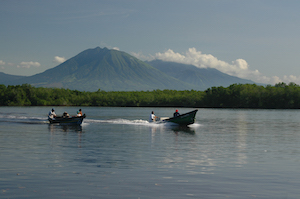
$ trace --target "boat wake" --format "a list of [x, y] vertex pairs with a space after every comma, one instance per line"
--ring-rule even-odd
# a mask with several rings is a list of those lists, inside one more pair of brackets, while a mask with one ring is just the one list
[[[136, 125], [140, 126], [161, 127], [168, 127], [177, 126], [177, 124], [172, 123], [168, 123], [150, 122], [146, 120], [141, 119], [137, 119], [133, 120], [119, 118], [117, 119], [107, 119], [103, 120], [95, 119], [89, 119], [87, 118], [83, 120], [82, 126], [93, 124], [102, 124], [100, 123], [117, 124]], [[1, 122], [21, 123], [26, 124], [49, 124], [47, 117], [35, 117], [19, 115], [11, 114], [3, 114], [5, 115], [0, 115], [0, 122]], [[201, 125], [199, 124], [195, 123], [191, 125], [188, 126], [193, 127], [197, 127]]]
[[120, 119], [113, 119], [103, 120], [87, 119], [84, 120], [84, 123], [103, 123], [120, 124], [124, 124], [141, 125], [147, 125], [152, 124], [154, 123], [149, 123], [148, 121], [140, 119], [135, 120], [131, 120], [119, 118]]
[[0, 122], [7, 122], [18, 123], [35, 124], [44, 124], [49, 123], [46, 117], [42, 118], [43, 117], [35, 117], [25, 116], [15, 115], [7, 114], [5, 115], [1, 115], [0, 118]]
[[[124, 119], [120, 118], [118, 119], [98, 120], [94, 119], [85, 119], [82, 124], [85, 125], [91, 124], [94, 123], [104, 123], [119, 124], [136, 125], [142, 126], [161, 127], [161, 126], [168, 127], [178, 126], [178, 124], [167, 122], [168, 123], [160, 122], [148, 122], [150, 121], [140, 119], [132, 120]], [[195, 123], [188, 126], [193, 127], [195, 128], [200, 126], [200, 124]]]

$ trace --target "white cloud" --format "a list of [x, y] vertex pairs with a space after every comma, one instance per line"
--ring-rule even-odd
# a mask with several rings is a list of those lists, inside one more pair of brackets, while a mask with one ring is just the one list
[[0, 61], [0, 65], [5, 65], [5, 62], [1, 60]]
[[[296, 77], [298, 76], [291, 75], [287, 76], [288, 75], [284, 75], [282, 81], [279, 82], [284, 82], [288, 84], [288, 83], [293, 82], [299, 85], [300, 85], [300, 76]], [[277, 81], [276, 83], [278, 83]]]
[[218, 59], [212, 55], [210, 54], [204, 54], [200, 51], [198, 51], [194, 48], [190, 48], [187, 52], [183, 53], [184, 54], [176, 53], [170, 49], [163, 53], [156, 53], [154, 57], [161, 60], [166, 61], [172, 61], [185, 64], [190, 64], [200, 68], [214, 68], [219, 70], [220, 71], [230, 75], [237, 76], [241, 78], [247, 78], [257, 76], [261, 76], [261, 75], [258, 70], [252, 71], [249, 68], [249, 66], [247, 62], [243, 59], [237, 59], [231, 63], [228, 63], [224, 61]]
[[66, 60], [66, 58], [64, 57], [55, 56], [53, 61], [60, 64], [61, 63], [65, 62]]
[[[288, 76], [283, 76], [283, 79], [276, 76], [268, 77], [262, 74], [257, 70], [251, 70], [251, 69], [245, 59], [237, 59], [229, 63], [218, 59], [210, 54], [204, 54], [200, 51], [197, 51], [196, 48], [190, 48], [184, 53], [177, 53], [170, 49], [162, 53], [157, 53], [153, 56], [148, 57], [148, 60], [159, 59], [159, 60], [175, 62], [180, 63], [193, 65], [200, 68], [214, 68], [222, 72], [230, 75], [239, 77], [245, 79], [249, 79], [257, 83], [273, 84], [273, 85], [279, 82], [283, 82], [287, 83], [292, 82], [300, 84], [300, 76], [298, 77], [292, 75]], [[136, 56], [145, 58], [146, 57], [140, 54], [137, 54], [131, 53]]]
[[31, 62], [21, 62], [20, 65], [17, 66], [17, 68], [23, 68], [38, 67], [42, 65], [38, 62], [34, 62], [30, 61]]
[[170, 49], [163, 53], [156, 53], [154, 57], [161, 60], [166, 61], [171, 61], [186, 64], [190, 64], [200, 68], [215, 68], [223, 72], [230, 73], [234, 73], [237, 69], [242, 70], [249, 67], [246, 61], [241, 59], [231, 62], [234, 64], [230, 64], [226, 62], [217, 59], [217, 58], [210, 54], [204, 54], [203, 55], [201, 51], [197, 51], [195, 48], [191, 48], [186, 52], [182, 54], [178, 53], [176, 53]]
[[112, 49], [115, 50], [119, 51], [121, 50], [117, 47], [113, 47]]
[[144, 53], [140, 52], [136, 53], [134, 52], [130, 52], [131, 55], [141, 60], [152, 60], [156, 58], [153, 56], [146, 56], [142, 54]]

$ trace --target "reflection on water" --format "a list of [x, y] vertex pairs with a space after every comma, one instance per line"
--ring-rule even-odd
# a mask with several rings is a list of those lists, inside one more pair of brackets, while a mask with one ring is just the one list
[[246, 139], [247, 137], [248, 127], [249, 129], [248, 125], [247, 121], [248, 121], [246, 113], [241, 111], [242, 112], [238, 112], [237, 117], [237, 122], [236, 126], [237, 130], [237, 140], [236, 145], [237, 143], [237, 157], [236, 166], [241, 166], [247, 163], [247, 153], [245, 153], [247, 146]]
[[195, 129], [192, 128], [187, 126], [175, 126], [171, 128], [174, 132], [175, 134], [184, 133], [190, 134], [193, 135], [195, 134]]
[[49, 124], [48, 128], [50, 132], [58, 131], [69, 132], [82, 133], [82, 126], [80, 125], [75, 125], [59, 124]]

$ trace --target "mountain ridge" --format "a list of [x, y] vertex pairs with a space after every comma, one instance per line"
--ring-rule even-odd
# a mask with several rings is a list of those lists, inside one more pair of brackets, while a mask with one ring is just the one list
[[11, 76], [0, 73], [0, 77], [4, 75], [6, 80], [0, 80], [0, 83], [8, 85], [18, 85], [26, 83], [30, 84], [36, 87], [56, 87], [84, 91], [95, 91], [99, 90], [112, 91], [139, 91], [154, 90], [158, 89], [162, 90], [166, 89], [173, 90], [204, 90], [212, 86], [219, 86], [223, 82], [212, 82], [216, 79], [224, 78], [224, 85], [230, 83], [240, 83], [242, 82], [255, 83], [249, 80], [246, 81], [242, 79], [222, 73], [215, 69], [209, 69], [205, 74], [203, 70], [191, 65], [180, 64], [173, 62], [164, 62], [160, 60], [156, 60], [149, 62], [144, 62], [132, 56], [125, 52], [97, 47], [85, 50], [55, 67], [47, 70], [41, 73], [26, 77], [24, 76]]

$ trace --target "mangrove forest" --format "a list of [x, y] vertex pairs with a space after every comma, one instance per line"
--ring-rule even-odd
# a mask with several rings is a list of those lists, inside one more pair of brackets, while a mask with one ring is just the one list
[[89, 92], [74, 90], [59, 88], [54, 88], [34, 87], [28, 84], [12, 86], [0, 85], [0, 105], [3, 106], [103, 106], [126, 107], [183, 107], [206, 108], [240, 108], [271, 109], [296, 109], [300, 108], [300, 86], [294, 83], [286, 84], [282, 82], [272, 86], [270, 85], [264, 86], [253, 84], [233, 84], [228, 87], [211, 87], [204, 91], [188, 90], [183, 91], [171, 90], [135, 91], [105, 91], [99, 90], [95, 92]]

